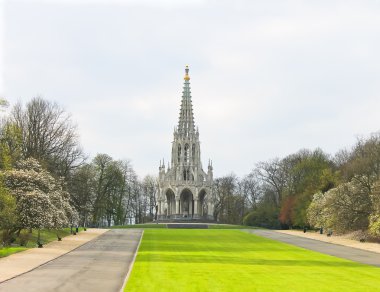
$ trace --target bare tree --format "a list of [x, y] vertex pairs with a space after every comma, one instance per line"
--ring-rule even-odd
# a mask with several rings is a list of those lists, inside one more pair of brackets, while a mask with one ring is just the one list
[[238, 180], [234, 173], [226, 176], [218, 178], [214, 180], [213, 190], [216, 197], [216, 201], [214, 211], [214, 216], [218, 221], [226, 223], [238, 224], [242, 223], [243, 218], [244, 214], [244, 198], [237, 192], [238, 188]]
[[276, 158], [272, 160], [267, 162], [259, 162], [256, 167], [256, 174], [259, 179], [269, 186], [271, 186], [275, 192], [276, 197], [274, 202], [279, 206], [281, 204], [283, 197], [286, 185], [286, 173], [284, 170], [284, 165], [280, 159]]
[[252, 172], [244, 177], [243, 178], [238, 184], [239, 188], [239, 193], [243, 196], [244, 200], [244, 208], [247, 209], [252, 209], [256, 207], [259, 200], [262, 195], [261, 189], [260, 182], [256, 175], [255, 171], [252, 171]]
[[154, 177], [150, 175], [146, 175], [148, 176], [145, 176], [142, 182], [142, 189], [143, 195], [146, 199], [147, 201], [148, 217], [150, 221], [157, 218], [157, 211], [156, 207], [157, 203], [156, 201], [157, 183], [157, 178]]
[[56, 104], [37, 97], [32, 99], [24, 108], [20, 103], [14, 106], [9, 122], [13, 124], [21, 131], [22, 143], [22, 151], [24, 158], [32, 157], [43, 163], [48, 169], [51, 172], [58, 176], [68, 177], [70, 171], [79, 165], [84, 161], [84, 155], [79, 145], [76, 127], [72, 122], [69, 114]]
[[83, 226], [87, 226], [89, 218], [93, 211], [95, 196], [95, 180], [96, 174], [94, 166], [91, 164], [85, 164], [80, 167], [74, 170], [70, 177], [70, 180], [68, 184], [72, 202], [79, 214], [82, 227]]

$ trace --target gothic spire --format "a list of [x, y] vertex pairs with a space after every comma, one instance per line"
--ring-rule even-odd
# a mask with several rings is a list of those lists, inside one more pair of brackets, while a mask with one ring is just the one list
[[187, 136], [191, 133], [195, 133], [195, 129], [193, 113], [191, 97], [190, 84], [189, 79], [190, 81], [189, 72], [189, 68], [190, 67], [186, 66], [185, 71], [183, 92], [181, 104], [179, 121], [178, 126], [178, 133]]

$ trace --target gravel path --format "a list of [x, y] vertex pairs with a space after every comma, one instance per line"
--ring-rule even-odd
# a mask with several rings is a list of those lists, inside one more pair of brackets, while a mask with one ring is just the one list
[[373, 265], [380, 267], [380, 254], [373, 252], [359, 249], [351, 247], [334, 244], [312, 239], [303, 237], [286, 234], [276, 231], [270, 230], [253, 229], [244, 231], [279, 241], [287, 243], [311, 250], [338, 257], [347, 259], [365, 264]]
[[72, 292], [81, 291], [120, 291], [132, 261], [142, 234], [142, 230], [134, 229], [115, 229], [109, 231], [69, 253], [45, 264], [29, 272], [4, 282], [0, 284], [0, 291], [10, 291], [14, 292], [21, 291], [68, 291]]
[[4, 281], [20, 275], [21, 274], [28, 272], [75, 249], [99, 236], [107, 231], [107, 229], [97, 229], [91, 228], [86, 231], [82, 231], [75, 235], [66, 236], [60, 242], [54, 241], [44, 245], [44, 248], [32, 248], [0, 259], [0, 283]]
[[278, 232], [291, 235], [309, 238], [335, 244], [347, 246], [378, 253], [380, 253], [380, 244], [371, 242], [362, 242], [348, 238], [349, 235], [337, 235], [333, 234], [333, 235], [327, 238], [326, 233], [322, 234], [311, 230], [305, 233], [299, 230], [275, 230]]

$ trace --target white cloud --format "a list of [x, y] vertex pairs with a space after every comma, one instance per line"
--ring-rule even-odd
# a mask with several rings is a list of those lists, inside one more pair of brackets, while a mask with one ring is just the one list
[[61, 5], [73, 5], [77, 6], [90, 5], [102, 5], [125, 6], [131, 6], [152, 7], [156, 7], [168, 9], [172, 9], [174, 7], [187, 7], [198, 6], [205, 2], [204, 0], [180, 0], [182, 1], [174, 0], [13, 0], [11, 1], [26, 2], [30, 2], [38, 4], [46, 4], [50, 5], [54, 4]]
[[3, 97], [4, 93], [4, 46], [3, 47], [4, 41], [4, 28], [5, 24], [4, 13], [4, 5], [3, 1], [0, 1], [0, 97]]
[[213, 157], [216, 176], [234, 171], [239, 175], [247, 174], [257, 161], [285, 155], [304, 147], [319, 147], [331, 153], [353, 142], [356, 134], [375, 132], [380, 122], [380, 117], [377, 113], [380, 71], [379, 66], [380, 34], [379, 3], [371, 1], [320, 1], [316, 2], [280, 1], [136, 1], [48, 0], [42, 1], [8, 1], [6, 6], [5, 65], [6, 96], [12, 101], [22, 98], [26, 100], [37, 94], [55, 100], [64, 105], [78, 123], [84, 148], [93, 155], [97, 152], [106, 152], [116, 158], [130, 158], [140, 175], [156, 172], [158, 162], [163, 156], [169, 161], [173, 127], [177, 124], [181, 94], [183, 66], [189, 62], [196, 124], [200, 127], [203, 161]]

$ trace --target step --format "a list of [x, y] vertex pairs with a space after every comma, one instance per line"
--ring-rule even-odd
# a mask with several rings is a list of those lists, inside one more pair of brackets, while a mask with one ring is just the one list
[[167, 228], [171, 228], [188, 229], [208, 229], [208, 225], [206, 224], [201, 224], [183, 223], [170, 223], [172, 224], [167, 224]]

